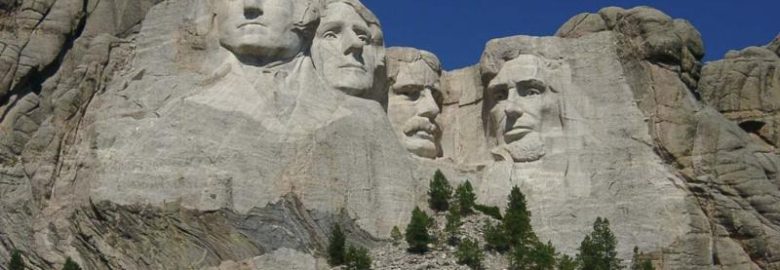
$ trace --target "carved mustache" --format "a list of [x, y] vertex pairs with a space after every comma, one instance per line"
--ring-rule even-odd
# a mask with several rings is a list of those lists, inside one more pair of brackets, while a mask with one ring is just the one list
[[432, 123], [430, 119], [422, 117], [416, 116], [407, 121], [405, 125], [403, 130], [405, 135], [410, 136], [420, 131], [424, 131], [432, 135], [433, 135], [438, 131], [438, 127], [436, 124]]

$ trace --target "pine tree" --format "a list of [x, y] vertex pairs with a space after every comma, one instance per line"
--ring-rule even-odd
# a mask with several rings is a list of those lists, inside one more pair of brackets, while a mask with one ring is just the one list
[[554, 270], [556, 266], [556, 256], [555, 258], [556, 251], [552, 244], [549, 241], [547, 244], [537, 243], [529, 245], [519, 245], [514, 247], [510, 256], [510, 268], [518, 270]]
[[25, 265], [23, 259], [19, 250], [13, 250], [11, 256], [11, 260], [9, 261], [8, 268], [10, 270], [21, 270], [25, 269]]
[[466, 265], [473, 269], [482, 269], [482, 263], [484, 259], [484, 255], [477, 242], [470, 239], [465, 239], [458, 247], [455, 256], [457, 259], [457, 263], [462, 265]]
[[425, 253], [428, 249], [427, 245], [432, 241], [431, 236], [428, 232], [428, 229], [431, 223], [431, 219], [422, 211], [416, 206], [412, 213], [412, 216], [410, 222], [407, 226], [405, 232], [405, 239], [409, 246], [409, 251], [416, 253]]
[[357, 248], [353, 246], [349, 246], [345, 256], [345, 262], [347, 270], [366, 270], [370, 269], [372, 261], [368, 253], [369, 253], [368, 249], [361, 247]]
[[614, 235], [609, 228], [609, 223], [607, 219], [598, 217], [594, 223], [592, 232], [584, 238], [580, 245], [578, 259], [581, 264], [581, 269], [586, 270], [612, 270], [621, 269], [620, 261], [617, 257], [617, 241]]
[[502, 253], [508, 251], [510, 247], [508, 239], [503, 229], [500, 225], [494, 225], [490, 220], [486, 220], [483, 228], [485, 244], [485, 248], [489, 250], [493, 250]]
[[403, 238], [404, 237], [402, 233], [401, 235], [400, 229], [396, 226], [395, 225], [391, 231], [391, 238], [393, 239], [393, 243], [394, 245], [398, 245]]
[[631, 270], [655, 270], [654, 266], [652, 264], [651, 260], [644, 258], [644, 253], [640, 253], [638, 248], [636, 245], [633, 250], [633, 256], [632, 261]]
[[576, 260], [572, 257], [568, 255], [565, 254], [560, 256], [557, 259], [557, 269], [560, 270], [574, 270], [578, 269], [579, 265]]
[[446, 222], [445, 226], [444, 231], [447, 235], [448, 243], [451, 245], [457, 245], [458, 239], [460, 232], [460, 226], [463, 224], [461, 220], [461, 215], [457, 203], [450, 208], [446, 217]]
[[529, 245], [536, 242], [537, 238], [531, 226], [530, 221], [531, 214], [527, 209], [525, 196], [520, 191], [518, 187], [514, 185], [508, 197], [509, 201], [507, 207], [506, 212], [502, 220], [504, 229], [511, 246], [524, 245]]
[[345, 260], [345, 256], [346, 248], [345, 246], [346, 238], [339, 224], [334, 224], [332, 231], [332, 235], [329, 240], [329, 243], [327, 248], [328, 258], [328, 262], [331, 266], [335, 266], [344, 264]]
[[503, 218], [498, 207], [494, 206], [488, 206], [479, 204], [475, 204], [474, 209], [497, 220], [502, 220]]
[[467, 181], [459, 185], [456, 189], [455, 193], [455, 197], [457, 200], [459, 206], [459, 210], [462, 215], [469, 215], [474, 213], [474, 208], [476, 204], [476, 195], [473, 190], [471, 183], [467, 179]]
[[68, 257], [62, 269], [63, 270], [81, 270], [82, 268], [74, 261], [69, 257]]
[[429, 193], [429, 205], [431, 209], [435, 211], [440, 212], [448, 210], [449, 206], [449, 201], [452, 196], [452, 188], [446, 178], [440, 170], [437, 170], [434, 175], [433, 179], [430, 183]]

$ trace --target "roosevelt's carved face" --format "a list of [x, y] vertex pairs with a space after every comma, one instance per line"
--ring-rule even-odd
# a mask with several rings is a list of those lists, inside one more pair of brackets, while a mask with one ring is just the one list
[[433, 119], [440, 113], [439, 102], [439, 75], [421, 59], [412, 63], [399, 63], [399, 71], [388, 95], [388, 116], [397, 135], [407, 150], [418, 156], [428, 158], [435, 158], [439, 152], [437, 140], [439, 130]]
[[322, 14], [321, 20], [312, 44], [312, 57], [315, 67], [321, 76], [329, 86], [354, 96], [359, 96], [373, 87], [374, 77], [374, 72], [378, 64], [376, 48], [373, 44], [372, 30], [367, 23], [355, 10], [352, 6], [340, 2], [336, 2], [328, 5]]
[[289, 58], [297, 54], [301, 49], [301, 37], [293, 31], [293, 15], [296, 1], [286, 0], [217, 0], [216, 3], [219, 38], [221, 45], [235, 54], [240, 58], [262, 63], [268, 63]]
[[489, 112], [492, 127], [499, 145], [492, 151], [496, 154], [508, 153], [515, 162], [524, 162], [537, 160], [544, 155], [544, 145], [540, 133], [542, 111], [544, 106], [543, 98], [549, 87], [540, 74], [541, 62], [536, 56], [528, 55], [521, 55], [516, 58], [505, 63], [496, 76], [490, 82], [487, 89], [486, 97], [491, 105]]

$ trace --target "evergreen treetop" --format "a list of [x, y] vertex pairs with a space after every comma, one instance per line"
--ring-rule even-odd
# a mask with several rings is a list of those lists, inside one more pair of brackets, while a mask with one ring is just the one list
[[581, 269], [586, 270], [612, 270], [621, 269], [620, 261], [617, 257], [617, 241], [614, 235], [609, 228], [609, 221], [605, 218], [598, 217], [594, 223], [592, 232], [584, 238], [580, 245], [578, 259], [581, 264]]
[[409, 251], [416, 253], [425, 253], [428, 249], [427, 245], [432, 242], [431, 236], [428, 232], [428, 229], [431, 223], [430, 217], [418, 208], [416, 206], [412, 213], [411, 219], [405, 230], [405, 239], [409, 246]]
[[8, 264], [8, 269], [11, 270], [21, 270], [25, 269], [25, 265], [23, 259], [19, 250], [13, 250], [11, 256], [11, 258]]
[[525, 197], [516, 185], [512, 189], [508, 198], [508, 203], [505, 215], [502, 220], [505, 232], [512, 246], [533, 244], [538, 240], [533, 230], [530, 221], [531, 213], [527, 209]]
[[449, 201], [452, 196], [452, 188], [447, 179], [440, 170], [436, 170], [433, 179], [431, 180], [428, 194], [429, 194], [429, 205], [431, 209], [435, 211], [440, 212], [448, 210], [449, 206]]
[[476, 204], [476, 195], [473, 190], [472, 184], [468, 180], [456, 187], [455, 196], [458, 203], [460, 213], [463, 215], [469, 215], [474, 213], [474, 208]]
[[346, 246], [345, 247], [346, 238], [340, 226], [337, 222], [332, 229], [332, 235], [329, 240], [329, 244], [327, 248], [328, 259], [328, 263], [332, 266], [336, 266], [344, 264], [345, 260]]
[[369, 255], [369, 250], [363, 247], [359, 247], [349, 246], [345, 256], [345, 262], [347, 270], [369, 270], [371, 266], [372, 261]]
[[68, 257], [62, 269], [63, 270], [82, 270], [82, 268], [74, 261], [69, 257]]

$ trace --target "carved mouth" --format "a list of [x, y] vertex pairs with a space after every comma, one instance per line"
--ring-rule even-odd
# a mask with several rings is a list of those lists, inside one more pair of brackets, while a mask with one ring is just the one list
[[246, 26], [260, 26], [265, 27], [266, 25], [260, 22], [254, 21], [250, 21], [252, 22], [246, 22], [241, 24], [236, 28], [242, 28]]
[[364, 67], [361, 65], [357, 64], [353, 64], [349, 63], [351, 64], [345, 64], [338, 67], [341, 69], [354, 69], [362, 71], [366, 71]]
[[434, 135], [429, 132], [425, 130], [420, 130], [416, 132], [411, 136], [418, 138], [430, 141], [434, 141]]
[[407, 136], [431, 141], [433, 142], [435, 140], [435, 136], [434, 135], [437, 129], [435, 125], [431, 123], [426, 124], [428, 125], [419, 126], [407, 132], [406, 133]]
[[524, 137], [533, 131], [533, 128], [529, 126], [516, 126], [504, 133], [504, 140], [507, 142], [512, 142], [520, 139]]

